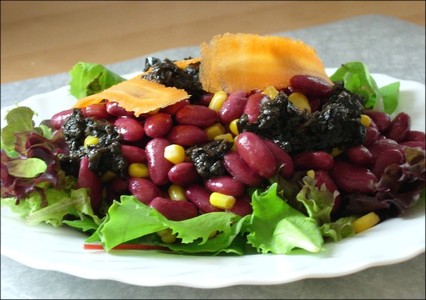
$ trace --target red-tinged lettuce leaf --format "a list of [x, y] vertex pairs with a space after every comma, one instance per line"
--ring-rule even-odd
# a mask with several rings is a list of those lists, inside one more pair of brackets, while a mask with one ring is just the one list
[[324, 242], [318, 226], [314, 219], [306, 216], [304, 214], [293, 208], [277, 195], [277, 185], [275, 182], [264, 192], [255, 191], [252, 196], [252, 200], [253, 212], [249, 221], [246, 229], [248, 233], [247, 238], [248, 242], [254, 246], [258, 252], [265, 253], [271, 252], [278, 254], [285, 254], [290, 253], [293, 249], [300, 248], [312, 252], [317, 252], [321, 250]]

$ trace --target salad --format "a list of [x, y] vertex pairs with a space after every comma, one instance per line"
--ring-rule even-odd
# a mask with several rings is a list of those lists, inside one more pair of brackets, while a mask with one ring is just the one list
[[1, 203], [8, 206], [32, 225], [44, 222], [56, 227], [68, 226], [88, 234], [83, 246], [88, 249], [155, 249], [167, 252], [209, 255], [269, 253], [286, 254], [296, 250], [319, 252], [325, 243], [348, 238], [390, 218], [398, 217], [424, 197], [425, 163], [425, 133], [410, 129], [410, 116], [404, 112], [394, 113], [398, 105], [399, 82], [379, 88], [365, 65], [358, 61], [344, 63], [329, 77], [314, 49], [300, 41], [280, 37], [230, 33], [216, 36], [200, 46], [201, 57], [174, 61], [150, 57], [140, 75], [126, 79], [97, 64], [79, 62], [71, 70], [70, 93], [76, 97], [75, 105], [36, 125], [33, 121], [34, 111], [24, 106], [18, 106], [8, 112], [1, 136]]

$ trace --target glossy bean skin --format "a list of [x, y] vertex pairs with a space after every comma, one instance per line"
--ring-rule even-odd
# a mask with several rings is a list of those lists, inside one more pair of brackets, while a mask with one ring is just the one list
[[236, 214], [241, 216], [245, 216], [251, 214], [252, 212], [251, 200], [249, 196], [250, 195], [245, 194], [240, 197], [237, 198], [235, 203], [233, 207], [230, 209], [228, 211]]
[[53, 128], [57, 130], [61, 128], [64, 124], [71, 116], [73, 114], [73, 110], [72, 108], [70, 109], [64, 110], [57, 113], [52, 116], [50, 120], [50, 124]]
[[367, 147], [368, 147], [378, 140], [380, 136], [380, 132], [373, 122], [372, 122], [371, 126], [367, 127], [366, 126], [365, 136], [365, 140], [363, 144]]
[[145, 122], [144, 123], [144, 131], [147, 136], [152, 138], [165, 136], [170, 130], [173, 124], [173, 121], [171, 115], [164, 113], [157, 113], [146, 118]]
[[239, 134], [235, 142], [237, 150], [240, 155], [247, 164], [258, 174], [263, 177], [268, 178], [275, 174], [277, 167], [276, 161], [274, 156], [265, 143], [262, 138], [251, 132], [244, 132]]
[[155, 209], [163, 215], [169, 220], [178, 221], [192, 218], [198, 216], [198, 210], [194, 204], [188, 201], [174, 201], [166, 198], [160, 197], [155, 197], [149, 204], [149, 206]]
[[124, 109], [125, 108], [120, 107], [118, 103], [117, 102], [109, 101], [107, 102], [105, 107], [107, 112], [111, 115], [118, 117], [124, 117], [122, 116], [132, 117], [134, 116], [134, 112], [129, 112]]
[[247, 115], [249, 123], [251, 123], [255, 122], [260, 114], [261, 106], [262, 101], [265, 97], [266, 96], [259, 92], [252, 94], [249, 96], [245, 107], [243, 113]]
[[230, 152], [224, 155], [224, 161], [225, 167], [229, 174], [230, 174], [238, 180], [247, 185], [255, 187], [259, 185], [264, 179], [254, 171], [241, 157], [237, 152]]
[[375, 190], [375, 185], [377, 182], [377, 178], [368, 168], [350, 163], [342, 160], [336, 160], [334, 166], [330, 172], [331, 177], [334, 181], [337, 187], [343, 191], [350, 193], [355, 193], [357, 192], [367, 194], [372, 194]]
[[425, 141], [416, 141], [410, 140], [412, 141], [405, 141], [400, 143], [400, 144], [403, 148], [404, 146], [413, 147], [422, 148], [420, 149], [425, 150]]
[[314, 151], [312, 152], [305, 152], [297, 154], [293, 157], [293, 161], [296, 169], [305, 170], [313, 169], [314, 170], [329, 170], [333, 167], [334, 163], [334, 158], [328, 153], [324, 151]]
[[241, 182], [230, 176], [219, 176], [221, 177], [217, 177], [211, 178], [205, 181], [205, 187], [211, 191], [212, 192], [218, 192], [223, 194], [230, 195], [236, 197], [242, 196], [245, 191], [245, 185]]
[[382, 174], [386, 167], [392, 164], [396, 164], [400, 165], [404, 163], [405, 162], [405, 158], [401, 151], [397, 149], [392, 149], [392, 148], [384, 151], [380, 153], [380, 154], [376, 159], [371, 169], [373, 173], [377, 178], [381, 178]]
[[363, 113], [369, 116], [375, 124], [376, 125], [378, 130], [383, 133], [384, 132], [389, 128], [391, 121], [390, 116], [384, 112], [370, 109], [368, 110], [364, 110]]
[[163, 138], [154, 138], [147, 143], [145, 150], [147, 161], [149, 176], [153, 183], [159, 186], [169, 183], [169, 179], [168, 174], [169, 170], [173, 167], [173, 164], [164, 157], [164, 148], [170, 145], [169, 141]]
[[395, 140], [396, 142], [400, 142], [404, 141], [405, 138], [410, 129], [411, 125], [411, 117], [407, 114], [403, 112], [397, 114], [390, 124], [389, 127], [385, 133], [385, 134], [387, 138]]
[[409, 131], [408, 131], [405, 137], [405, 138], [404, 142], [409, 141], [420, 141], [425, 142], [425, 133], [420, 131], [415, 130], [411, 130]]
[[176, 112], [175, 118], [177, 123], [183, 125], [191, 125], [196, 126], [201, 128], [205, 128], [212, 125], [217, 122], [218, 119], [217, 112], [205, 106], [189, 104], [190, 105], [186, 105]]
[[123, 156], [129, 164], [132, 163], [142, 163], [146, 162], [146, 155], [145, 150], [139, 147], [131, 145], [126, 145], [122, 144], [121, 147], [121, 152]]
[[208, 137], [206, 132], [200, 128], [196, 126], [190, 125], [177, 125], [172, 127], [166, 137], [171, 143], [176, 144], [183, 145], [181, 146], [187, 147], [195, 145], [202, 145], [208, 141]]
[[210, 192], [202, 186], [200, 185], [190, 185], [185, 191], [185, 195], [189, 201], [193, 203], [202, 213], [206, 213], [213, 212], [222, 211], [222, 210], [211, 205], [209, 200], [210, 196]]
[[161, 191], [158, 186], [154, 184], [151, 180], [143, 178], [130, 178], [129, 181], [128, 189], [133, 196], [134, 196], [140, 201], [145, 204], [149, 205], [150, 202], [156, 197], [162, 196], [161, 195]]
[[92, 208], [94, 212], [98, 212], [101, 206], [102, 200], [102, 187], [100, 179], [97, 174], [89, 169], [89, 159], [87, 156], [83, 156], [80, 161], [79, 171], [77, 181], [77, 186], [80, 188], [87, 188], [89, 191], [90, 199]]
[[119, 117], [121, 118], [117, 118], [114, 122], [114, 126], [116, 126], [117, 130], [126, 142], [135, 142], [143, 138], [144, 136], [144, 128], [142, 124], [135, 119], [134, 118], [126, 117]]
[[230, 94], [223, 104], [219, 111], [219, 118], [221, 122], [225, 124], [229, 124], [232, 120], [237, 119], [243, 114], [247, 101], [246, 93], [243, 91], [237, 91]]
[[370, 165], [374, 160], [373, 156], [369, 150], [368, 149], [368, 148], [363, 145], [356, 145], [358, 146], [353, 146], [347, 149], [345, 152], [346, 157], [351, 161], [356, 164], [365, 165]]
[[284, 177], [286, 178], [290, 178], [294, 173], [294, 165], [292, 157], [280, 147], [272, 141], [270, 140], [265, 140], [265, 143], [274, 156], [276, 160], [280, 174]]
[[183, 162], [175, 165], [169, 170], [168, 175], [169, 180], [173, 183], [181, 186], [186, 187], [192, 184], [194, 184], [200, 181], [201, 177], [196, 170], [195, 165], [191, 162]]
[[401, 148], [399, 144], [395, 141], [391, 139], [384, 138], [380, 139], [379, 139], [372, 144], [372, 145], [368, 147], [368, 149], [372, 155], [374, 160], [381, 155], [381, 153], [388, 149], [396, 149], [401, 150]]
[[94, 103], [96, 104], [92, 104], [84, 108], [82, 108], [82, 113], [84, 117], [93, 117], [97, 119], [107, 119], [111, 117], [111, 115], [107, 112], [105, 103]]
[[321, 78], [313, 76], [307, 75], [294, 75], [290, 80], [290, 84], [294, 92], [298, 92], [302, 93], [306, 95], [323, 97], [329, 95], [332, 91], [333, 85]]
[[160, 110], [160, 112], [165, 113], [171, 115], [175, 115], [177, 111], [181, 109], [183, 107], [189, 104], [190, 103], [188, 99], [185, 99], [176, 103], [165, 107]]

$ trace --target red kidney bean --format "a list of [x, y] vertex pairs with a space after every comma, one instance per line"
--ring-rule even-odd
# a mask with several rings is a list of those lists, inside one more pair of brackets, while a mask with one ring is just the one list
[[365, 136], [365, 140], [363, 144], [367, 147], [368, 147], [380, 138], [380, 133], [378, 129], [374, 123], [372, 121], [372, 124], [368, 127], [366, 127]]
[[212, 192], [217, 192], [232, 196], [237, 197], [241, 196], [245, 191], [245, 185], [241, 182], [234, 178], [230, 176], [219, 176], [221, 177], [216, 177], [208, 179], [205, 182], [205, 187]]
[[425, 150], [425, 141], [405, 141], [399, 144], [402, 146], [415, 147], [420, 148], [424, 150]]
[[369, 116], [375, 124], [380, 132], [385, 132], [388, 128], [391, 122], [390, 117], [389, 115], [384, 112], [371, 109], [367, 110], [364, 110], [363, 113]]
[[[337, 189], [336, 185], [333, 180], [328, 174], [326, 171], [320, 170], [316, 170], [315, 173], [316, 186], [319, 188], [324, 184], [328, 191], [334, 193]], [[341, 204], [341, 199], [340, 195], [337, 195], [331, 212], [335, 212], [340, 208]]]
[[320, 108], [321, 104], [321, 99], [319, 98], [311, 98], [309, 99], [308, 97], [309, 104], [311, 108], [311, 112], [315, 112], [316, 111]]
[[214, 94], [212, 93], [207, 93], [205, 94], [204, 94], [198, 99], [197, 104], [205, 106], [209, 106], [210, 103], [212, 98], [213, 98]]
[[353, 146], [349, 148], [345, 151], [345, 154], [348, 159], [354, 163], [362, 165], [367, 165], [371, 164], [374, 160], [373, 156], [369, 150], [368, 149], [368, 148], [363, 145], [356, 145], [358, 146]]
[[131, 194], [137, 198], [137, 199], [143, 203], [148, 205], [155, 197], [161, 196], [161, 191], [158, 186], [155, 185], [151, 180], [143, 178], [133, 178], [133, 177], [129, 179], [129, 184], [128, 188]]
[[314, 151], [312, 152], [305, 152], [297, 154], [293, 157], [293, 161], [296, 169], [307, 170], [311, 169], [316, 170], [329, 170], [333, 167], [334, 163], [334, 159], [332, 155], [324, 151]]
[[106, 119], [111, 117], [111, 115], [107, 112], [106, 107], [106, 103], [95, 103], [83, 108], [82, 109], [82, 113], [84, 117], [93, 117], [97, 119]]
[[262, 100], [265, 99], [265, 95], [259, 92], [255, 92], [257, 93], [252, 94], [249, 96], [245, 107], [243, 113], [247, 115], [249, 123], [251, 123], [255, 122], [260, 114]]
[[139, 140], [144, 137], [144, 128], [142, 124], [135, 119], [134, 118], [126, 117], [119, 117], [121, 118], [117, 118], [114, 122], [114, 126], [116, 126], [117, 130], [121, 135], [125, 141], [132, 142], [138, 141]]
[[92, 208], [94, 212], [98, 212], [101, 206], [102, 198], [102, 187], [100, 179], [97, 174], [89, 169], [89, 157], [85, 156], [81, 158], [80, 163], [78, 176], [77, 183], [78, 188], [87, 188], [89, 191], [90, 199]]
[[194, 105], [190, 104], [183, 107], [176, 112], [175, 118], [177, 123], [183, 125], [191, 125], [196, 126], [201, 128], [205, 128], [212, 125], [217, 122], [218, 119], [217, 112], [207, 107], [200, 105]]
[[50, 120], [50, 124], [53, 128], [57, 130], [60, 129], [73, 113], [73, 109], [72, 108], [70, 109], [64, 110], [57, 113], [52, 116]]
[[175, 115], [177, 111], [181, 109], [183, 107], [189, 104], [190, 103], [188, 99], [186, 99], [181, 101], [180, 101], [176, 103], [165, 107], [160, 110], [160, 112], [165, 113], [171, 115]]
[[408, 131], [405, 137], [404, 143], [406, 141], [420, 141], [424, 142], [425, 140], [425, 133], [420, 131], [415, 130], [412, 130]]
[[309, 75], [294, 75], [290, 80], [290, 84], [294, 91], [302, 93], [306, 95], [317, 96], [321, 97], [329, 95], [332, 91], [333, 85], [321, 78]]
[[294, 173], [294, 165], [292, 157], [280, 147], [272, 141], [270, 140], [264, 140], [265, 143], [274, 156], [276, 160], [278, 167], [278, 169], [281, 175], [286, 178], [290, 178]]
[[234, 177], [238, 180], [247, 185], [252, 186], [258, 186], [264, 179], [254, 171], [242, 158], [237, 152], [228, 152], [224, 157], [224, 161], [226, 170]]
[[374, 162], [373, 166], [372, 166], [371, 170], [377, 178], [381, 178], [383, 172], [387, 166], [393, 164], [397, 164], [399, 165], [404, 163], [405, 162], [405, 158], [401, 151], [397, 149], [388, 149], [382, 152], [381, 152]]
[[169, 170], [173, 167], [173, 163], [172, 163], [164, 157], [164, 148], [171, 144], [165, 139], [163, 138], [154, 138], [148, 142], [145, 148], [145, 153], [146, 153], [148, 169], [150, 178], [154, 184], [159, 185], [163, 185], [169, 182], [168, 174]]
[[121, 145], [121, 152], [125, 160], [129, 163], [142, 163], [146, 162], [146, 155], [145, 150], [136, 146], [130, 145]]
[[387, 137], [396, 141], [396, 142], [400, 142], [404, 140], [408, 131], [410, 130], [411, 124], [411, 117], [407, 114], [403, 112], [400, 113], [399, 112], [391, 122], [388, 129], [385, 133], [386, 137]]
[[144, 123], [144, 131], [146, 135], [152, 138], [158, 137], [162, 137], [167, 134], [170, 130], [173, 124], [173, 121], [171, 115], [164, 113], [156, 113], [158, 114], [151, 115], [147, 117]]
[[377, 182], [377, 177], [367, 168], [362, 166], [356, 165], [346, 161], [336, 160], [333, 167], [330, 172], [331, 176], [338, 188], [346, 192], [350, 193], [361, 192], [359, 193], [370, 194], [375, 191], [375, 185]]
[[263, 177], [268, 178], [272, 176], [275, 172], [277, 168], [275, 157], [266, 145], [263, 139], [251, 132], [244, 132], [239, 134], [236, 140], [236, 147], [238, 152], [245, 162], [258, 174]]
[[127, 111], [123, 108], [116, 102], [111, 101], [107, 101], [109, 102], [106, 102], [106, 111], [111, 115], [119, 117], [127, 116], [128, 117], [132, 117], [134, 116], [134, 112], [133, 111], [131, 112]]
[[202, 213], [206, 213], [213, 212], [222, 211], [222, 210], [211, 205], [209, 200], [210, 196], [211, 193], [206, 189], [200, 185], [191, 185], [186, 189], [185, 194], [188, 200], [194, 204]]
[[252, 213], [251, 199], [250, 198], [247, 194], [245, 194], [240, 197], [237, 198], [235, 203], [233, 207], [228, 210], [228, 211], [236, 214], [242, 216], [248, 215]]
[[113, 192], [121, 194], [125, 194], [128, 191], [129, 181], [128, 179], [124, 179], [119, 177], [115, 177], [111, 182], [110, 186]]
[[201, 177], [196, 170], [195, 165], [191, 162], [183, 162], [173, 166], [169, 171], [168, 173], [168, 177], [171, 182], [178, 185], [185, 187], [195, 183], [201, 180]]
[[374, 159], [375, 160], [384, 151], [388, 149], [396, 149], [400, 150], [400, 148], [399, 144], [395, 141], [391, 139], [383, 138], [384, 139], [379, 139], [376, 141], [370, 146], [368, 148]]
[[237, 91], [231, 93], [225, 101], [219, 111], [219, 118], [221, 122], [225, 124], [229, 124], [232, 120], [237, 119], [243, 114], [247, 101], [246, 93], [243, 91]]
[[191, 125], [177, 125], [172, 127], [166, 137], [172, 143], [181, 145], [185, 147], [204, 144], [208, 141], [207, 133], [199, 127]]
[[149, 206], [155, 209], [163, 215], [169, 220], [178, 221], [192, 218], [198, 216], [198, 210], [194, 204], [188, 201], [175, 201], [161, 197], [155, 197], [149, 204]]

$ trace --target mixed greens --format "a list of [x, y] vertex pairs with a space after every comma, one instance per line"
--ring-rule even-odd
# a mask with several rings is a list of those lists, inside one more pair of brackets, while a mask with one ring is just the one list
[[[63, 140], [60, 131], [55, 131], [43, 123], [36, 127], [32, 119], [34, 113], [29, 107], [17, 107], [8, 112], [6, 119], [7, 124], [2, 130], [1, 142], [2, 168], [1, 203], [8, 206], [32, 225], [44, 222], [57, 227], [66, 225], [87, 233], [86, 243], [99, 243], [107, 251], [123, 244], [150, 245], [160, 246], [177, 253], [208, 254], [235, 254], [268, 253], [287, 254], [298, 248], [310, 252], [320, 252], [325, 242], [337, 241], [355, 234], [352, 222], [361, 215], [355, 214], [332, 218], [332, 211], [337, 195], [323, 186], [318, 188], [314, 179], [306, 174], [294, 179], [303, 186], [300, 190], [294, 190], [295, 182], [281, 178], [271, 178], [269, 187], [250, 190], [252, 213], [243, 217], [230, 212], [215, 212], [205, 213], [194, 218], [180, 221], [169, 220], [155, 209], [143, 203], [131, 195], [124, 195], [112, 201], [105, 216], [99, 216], [92, 210], [88, 189], [76, 188], [76, 177], [65, 175], [57, 159], [61, 152]], [[341, 66], [330, 78], [333, 82], [343, 82], [344, 88], [365, 98], [365, 108], [383, 111], [389, 114], [393, 113], [398, 105], [399, 89], [398, 82], [379, 88], [365, 65], [360, 62], [349, 62]], [[394, 172], [404, 173], [406, 177], [385, 176], [378, 184], [394, 198], [386, 199], [402, 209], [399, 213], [412, 206], [420, 199], [424, 199], [424, 152], [411, 147], [406, 153], [407, 163], [396, 168]], [[80, 62], [71, 69], [70, 93], [78, 98], [97, 93], [125, 79], [100, 65]], [[175, 243], [164, 243], [157, 233], [168, 230], [180, 241]], [[389, 207], [376, 199], [367, 210], [382, 209]], [[395, 184], [403, 187], [395, 191]]]

